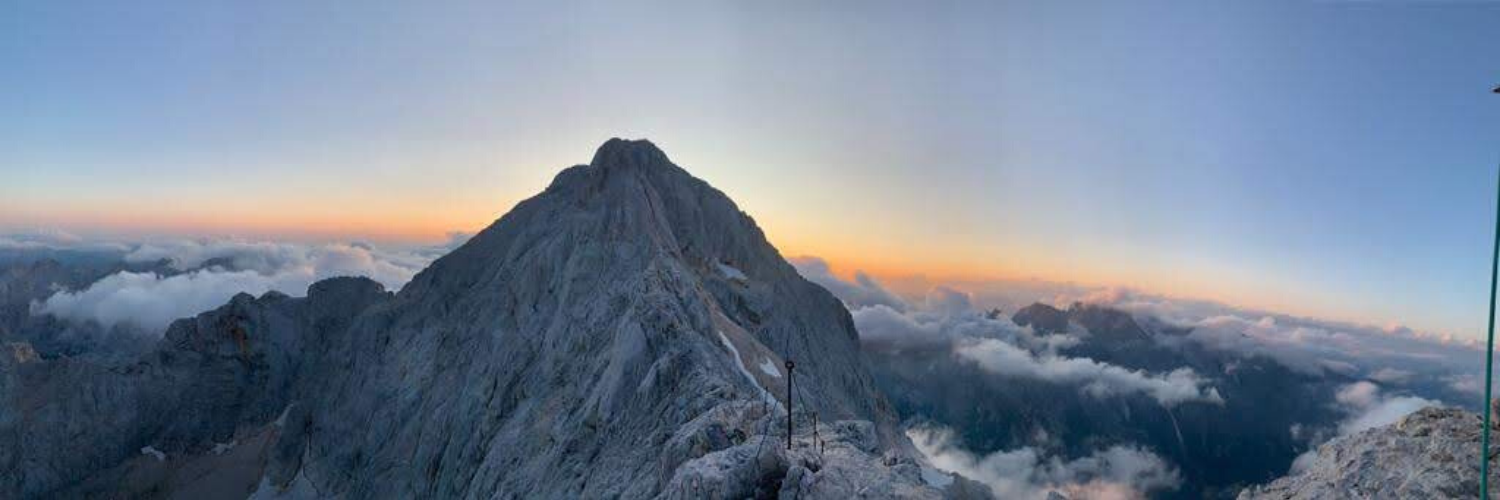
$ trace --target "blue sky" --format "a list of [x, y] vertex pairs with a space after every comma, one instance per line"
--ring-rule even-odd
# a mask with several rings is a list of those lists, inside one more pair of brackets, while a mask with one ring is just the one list
[[1500, 2], [891, 2], [555, 3], [361, 3], [357, 10], [333, 2], [8, 2], [0, 13], [0, 226], [122, 232], [195, 232], [276, 236], [437, 240], [447, 231], [479, 229], [611, 136], [651, 138], [689, 170], [732, 195], [787, 255], [820, 254], [842, 269], [864, 268], [887, 275], [1030, 277], [1117, 285], [1376, 324], [1396, 322], [1473, 337], [1482, 333], [1500, 139], [1500, 97], [1487, 91], [1500, 82]]

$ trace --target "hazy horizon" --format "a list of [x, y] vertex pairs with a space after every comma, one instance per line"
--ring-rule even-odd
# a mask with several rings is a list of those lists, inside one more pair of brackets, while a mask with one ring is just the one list
[[1032, 279], [1219, 301], [1241, 307], [1479, 339], [1483, 329], [1496, 164], [1500, 164], [1500, 97], [1489, 95], [1500, 5], [1480, 3], [1329, 2], [1308, 4], [997, 4], [984, 6], [871, 4], [855, 14], [834, 6], [670, 4], [649, 8], [580, 4], [528, 7], [456, 4], [421, 10], [390, 3], [355, 12], [313, 3], [286, 10], [235, 4], [15, 5], [4, 8], [0, 105], [12, 111], [0, 123], [0, 228], [9, 233], [60, 230], [95, 238], [224, 237], [272, 241], [369, 241], [426, 246], [485, 226], [612, 136], [652, 139], [683, 167], [734, 197], [785, 255], [823, 257], [841, 277], [862, 270], [910, 294], [939, 283]]

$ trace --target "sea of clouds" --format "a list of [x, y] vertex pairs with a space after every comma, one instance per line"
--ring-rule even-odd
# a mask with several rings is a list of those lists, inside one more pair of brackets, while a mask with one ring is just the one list
[[[1185, 368], [1163, 373], [1150, 373], [1059, 353], [1089, 333], [1074, 325], [1073, 331], [1045, 336], [1015, 324], [999, 310], [986, 314], [987, 306], [1012, 310], [1039, 301], [1064, 309], [1075, 303], [1106, 306], [1124, 311], [1149, 324], [1191, 329], [1186, 336], [1157, 336], [1161, 342], [1191, 342], [1236, 356], [1268, 358], [1308, 377], [1336, 376], [1350, 381], [1326, 404], [1347, 416], [1334, 431], [1312, 431], [1294, 426], [1289, 432], [1311, 444], [1387, 424], [1423, 407], [1444, 405], [1443, 401], [1412, 395], [1414, 389], [1440, 390], [1477, 400], [1482, 384], [1482, 346], [1471, 340], [1418, 332], [1402, 326], [1377, 327], [1252, 310], [1209, 301], [1171, 298], [1122, 288], [1095, 288], [1035, 281], [932, 284], [924, 297], [897, 295], [866, 273], [856, 273], [851, 281], [835, 275], [826, 262], [813, 256], [791, 259], [803, 277], [830, 290], [847, 305], [865, 348], [894, 353], [910, 349], [950, 349], [955, 359], [999, 375], [1043, 380], [1074, 388], [1084, 396], [1104, 398], [1123, 394], [1147, 395], [1166, 407], [1187, 403], [1224, 404], [1210, 377]], [[1173, 488], [1178, 475], [1165, 461], [1143, 448], [1119, 445], [1076, 460], [1063, 460], [1029, 447], [981, 455], [964, 450], [947, 428], [918, 426], [907, 433], [935, 466], [981, 481], [1004, 498], [1044, 498], [1047, 491], [1071, 492], [1090, 498], [1140, 498], [1155, 490]], [[1295, 472], [1312, 458], [1311, 451], [1292, 465]]]
[[957, 445], [952, 430], [940, 427], [913, 427], [905, 433], [937, 469], [956, 473], [987, 485], [998, 498], [1015, 499], [1047, 499], [1050, 492], [1060, 492], [1068, 498], [1100, 500], [1125, 500], [1145, 498], [1150, 492], [1175, 489], [1182, 481], [1177, 469], [1152, 452], [1131, 446], [1114, 446], [1099, 450], [1085, 457], [1069, 460], [1047, 456], [1036, 448], [1026, 447], [980, 455], [968, 451]]
[[878, 282], [859, 272], [852, 283], [833, 275], [821, 259], [803, 257], [792, 262], [806, 278], [827, 288], [847, 304], [866, 348], [890, 350], [919, 347], [948, 346], [959, 360], [973, 363], [982, 369], [1000, 375], [1037, 379], [1077, 387], [1083, 394], [1100, 398], [1123, 394], [1143, 394], [1168, 407], [1191, 401], [1219, 404], [1224, 400], [1205, 378], [1187, 368], [1164, 373], [1153, 373], [1130, 369], [1086, 358], [1063, 356], [1057, 350], [1075, 345], [1086, 332], [1040, 335], [1028, 327], [1019, 326], [1002, 314], [989, 314], [975, 307], [971, 294], [944, 286], [933, 287], [920, 302], [910, 302], [885, 289]]
[[365, 276], [383, 284], [388, 290], [398, 290], [434, 259], [468, 239], [466, 234], [454, 233], [444, 245], [416, 247], [384, 247], [358, 242], [291, 243], [231, 238], [199, 239], [160, 239], [144, 242], [100, 241], [57, 233], [35, 233], [0, 237], [0, 249], [44, 251], [85, 249], [98, 252], [118, 252], [120, 261], [138, 266], [156, 263], [166, 264], [164, 268], [151, 271], [122, 270], [108, 275], [81, 290], [62, 290], [31, 305], [32, 314], [49, 315], [69, 321], [94, 322], [106, 328], [127, 324], [146, 332], [161, 334], [174, 319], [187, 317], [222, 305], [239, 292], [259, 295], [273, 291], [301, 297], [310, 285], [322, 279], [340, 276]]

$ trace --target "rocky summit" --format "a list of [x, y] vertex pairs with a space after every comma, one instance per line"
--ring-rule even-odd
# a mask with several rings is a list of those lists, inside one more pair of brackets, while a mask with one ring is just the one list
[[[802, 279], [727, 196], [678, 167], [650, 142], [612, 139], [588, 163], [563, 170], [544, 192], [525, 201], [394, 293], [363, 277], [316, 282], [304, 297], [240, 295], [218, 309], [175, 322], [156, 347], [137, 359], [115, 363], [65, 358], [39, 360], [20, 344], [0, 351], [0, 497], [297, 498], [944, 498], [989, 496], [977, 483], [932, 470], [913, 450], [863, 364], [851, 316], [829, 292]], [[787, 411], [793, 420], [788, 449]]]
[[[1321, 446], [1288, 476], [1241, 492], [1239, 500], [1384, 499], [1452, 499], [1477, 498], [1480, 490], [1480, 447], [1483, 424], [1480, 415], [1460, 409], [1429, 407], [1405, 416], [1392, 425], [1370, 429], [1333, 440]], [[1500, 474], [1492, 470], [1490, 477], [1490, 497], [1500, 497]], [[1500, 446], [1491, 445], [1491, 457], [1500, 454]]]

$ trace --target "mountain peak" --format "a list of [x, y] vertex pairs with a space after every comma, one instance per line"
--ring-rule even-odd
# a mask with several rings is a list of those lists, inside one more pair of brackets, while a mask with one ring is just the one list
[[665, 153], [647, 139], [630, 140], [618, 138], [611, 138], [598, 148], [590, 164], [595, 167], [612, 168], [655, 166], [667, 165], [671, 164]]
[[[543, 192], [526, 200], [413, 278], [397, 295], [364, 278], [339, 278], [314, 284], [305, 299], [241, 297], [228, 306], [174, 324], [166, 342], [125, 379], [106, 367], [65, 372], [70, 381], [22, 386], [38, 393], [67, 385], [116, 388], [95, 415], [128, 417], [85, 426], [96, 431], [85, 441], [61, 421], [93, 393], [76, 390], [21, 418], [0, 420], [0, 497], [88, 496], [90, 485], [71, 486], [87, 477], [110, 477], [100, 464], [127, 464], [145, 446], [173, 457], [169, 464], [219, 459], [216, 444], [235, 441], [260, 470], [258, 491], [286, 491], [316, 476], [318, 493], [338, 497], [739, 498], [753, 497], [850, 498], [858, 491], [877, 498], [939, 498], [966, 483], [921, 473], [914, 450], [862, 361], [853, 320], [834, 295], [802, 278], [728, 196], [676, 166], [649, 141], [612, 139], [600, 146], [590, 165], [569, 167]], [[15, 386], [0, 368], [0, 397]], [[19, 457], [47, 465], [33, 475]], [[796, 360], [796, 383], [784, 368]], [[88, 443], [84, 451], [63, 444]]]

